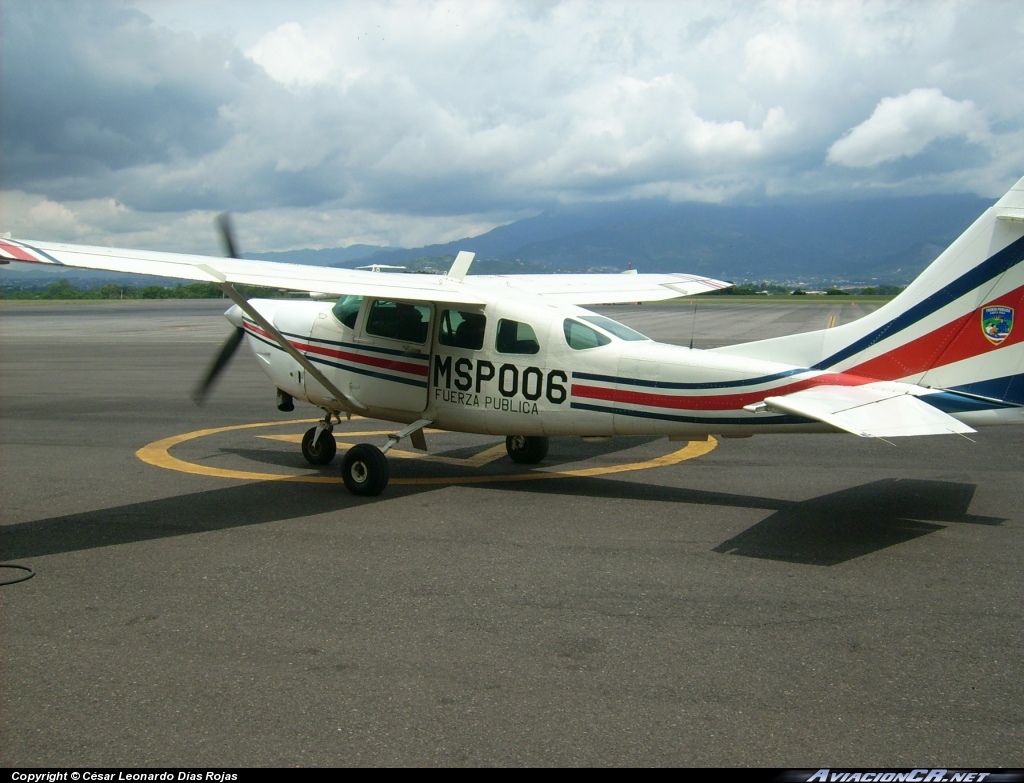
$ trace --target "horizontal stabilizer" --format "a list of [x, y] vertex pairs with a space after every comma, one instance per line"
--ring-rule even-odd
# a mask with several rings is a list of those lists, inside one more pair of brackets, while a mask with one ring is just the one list
[[869, 386], [848, 387], [844, 386], [819, 386], [783, 396], [769, 397], [763, 400], [769, 409], [814, 419], [862, 437], [895, 437], [976, 432], [975, 430], [910, 393]]

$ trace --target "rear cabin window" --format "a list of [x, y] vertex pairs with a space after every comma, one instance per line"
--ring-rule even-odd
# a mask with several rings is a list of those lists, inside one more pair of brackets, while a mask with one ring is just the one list
[[528, 324], [505, 319], [499, 319], [495, 345], [498, 353], [509, 354], [521, 354], [530, 355], [539, 353], [540, 347], [533, 328]]
[[331, 310], [336, 318], [342, 325], [354, 330], [357, 317], [364, 297], [351, 295], [347, 295], [338, 300]]
[[566, 341], [570, 348], [576, 350], [585, 350], [611, 343], [611, 338], [580, 322], [570, 319], [566, 319], [563, 324], [563, 330]]
[[483, 346], [486, 317], [481, 313], [453, 310], [444, 310], [441, 314], [438, 341], [441, 345], [472, 350], [480, 350]]
[[430, 318], [430, 310], [429, 306], [382, 300], [378, 300], [373, 303], [367, 320], [366, 329], [367, 334], [405, 342], [421, 344], [426, 341]]

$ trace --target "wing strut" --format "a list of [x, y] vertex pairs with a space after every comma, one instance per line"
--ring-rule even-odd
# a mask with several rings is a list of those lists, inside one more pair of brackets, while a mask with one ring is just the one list
[[[353, 398], [340, 390], [317, 368], [278, 330], [249, 303], [227, 280], [227, 276], [211, 266], [197, 263], [196, 267], [214, 278], [218, 287], [245, 313], [274, 339], [282, 349], [287, 353], [330, 393], [331, 393], [347, 412], [367, 413], [368, 409]], [[235, 260], [240, 258], [229, 213], [219, 214], [216, 220], [226, 255]]]
[[352, 397], [339, 389], [282, 334], [246, 300], [222, 274], [207, 265], [202, 265], [202, 269], [221, 280], [215, 284], [255, 322], [275, 340], [281, 348], [300, 364], [307, 372], [335, 397], [345, 410], [355, 413], [366, 414], [368, 409]]

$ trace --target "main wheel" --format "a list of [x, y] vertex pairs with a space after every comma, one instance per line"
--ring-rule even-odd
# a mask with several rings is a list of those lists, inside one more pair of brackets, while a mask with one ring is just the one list
[[536, 464], [540, 462], [546, 457], [549, 447], [549, 441], [548, 437], [530, 436], [507, 436], [506, 441], [506, 449], [509, 456], [514, 462], [522, 464]]
[[313, 442], [317, 430], [315, 427], [308, 430], [302, 437], [301, 448], [304, 458], [310, 463], [316, 465], [327, 465], [334, 459], [337, 449], [336, 441], [331, 432], [324, 430], [315, 444]]
[[342, 474], [345, 485], [353, 494], [368, 496], [380, 494], [388, 484], [389, 476], [389, 468], [387, 459], [381, 450], [370, 444], [358, 444], [347, 451], [342, 463]]

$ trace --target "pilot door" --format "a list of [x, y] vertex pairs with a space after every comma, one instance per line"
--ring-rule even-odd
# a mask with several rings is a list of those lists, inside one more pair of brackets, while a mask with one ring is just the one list
[[[434, 309], [430, 304], [400, 302], [381, 298], [343, 297], [331, 310], [320, 313], [314, 322], [307, 355], [339, 389], [369, 408], [418, 413], [426, 408], [429, 368], [429, 338]], [[307, 398], [317, 404], [328, 404], [332, 397], [316, 380], [306, 376]]]

